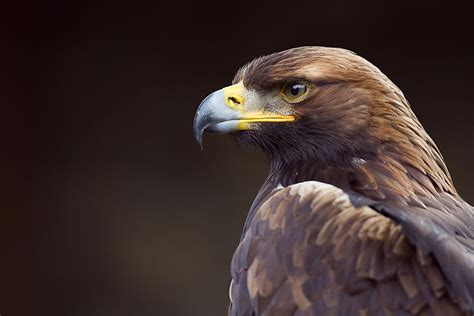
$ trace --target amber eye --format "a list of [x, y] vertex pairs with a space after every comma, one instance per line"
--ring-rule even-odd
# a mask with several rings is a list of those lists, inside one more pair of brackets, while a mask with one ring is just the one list
[[294, 83], [287, 85], [283, 88], [281, 93], [283, 97], [287, 102], [292, 103], [296, 103], [302, 101], [306, 96], [308, 91], [308, 87], [305, 84], [301, 83]]

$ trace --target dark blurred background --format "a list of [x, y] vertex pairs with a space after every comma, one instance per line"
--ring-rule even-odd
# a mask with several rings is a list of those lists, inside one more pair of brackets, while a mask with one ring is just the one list
[[218, 3], [152, 2], [116, 0], [108, 2], [10, 2], [2, 13], [2, 30], [1, 141], [2, 209], [0, 223], [0, 315], [223, 315], [227, 309], [230, 259], [239, 240], [246, 213], [268, 170], [261, 154], [239, 150], [229, 136], [206, 136], [204, 152], [194, 141], [192, 131], [193, 112], [207, 94], [230, 83], [237, 68], [257, 56], [300, 45], [318, 45], [343, 47], [355, 51], [381, 68], [404, 92], [423, 124], [442, 150], [460, 192], [467, 201], [474, 203], [474, 173], [473, 20], [468, 8], [451, 1], [445, 5], [371, 1], [325, 1], [274, 3], [223, 2]]

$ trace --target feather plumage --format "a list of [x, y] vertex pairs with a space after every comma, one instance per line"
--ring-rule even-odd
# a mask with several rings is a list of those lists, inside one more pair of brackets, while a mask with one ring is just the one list
[[[234, 83], [242, 83], [254, 104], [248, 105], [253, 109], [258, 106], [294, 116], [296, 120], [283, 124], [255, 124], [251, 130], [235, 133], [239, 142], [262, 149], [268, 156], [270, 161], [270, 174], [252, 205], [244, 227], [242, 238], [232, 260], [231, 315], [468, 315], [474, 313], [474, 209], [458, 195], [440, 151], [417, 119], [402, 92], [380, 70], [364, 59], [347, 50], [321, 47], [301, 47], [258, 58], [240, 69], [234, 79]], [[310, 93], [304, 100], [295, 105], [289, 105], [277, 98], [281, 87], [296, 81], [308, 83]]]

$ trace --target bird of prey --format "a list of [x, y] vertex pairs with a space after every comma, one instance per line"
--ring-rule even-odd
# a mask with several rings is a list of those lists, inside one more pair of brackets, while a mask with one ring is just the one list
[[240, 143], [260, 149], [268, 156], [271, 171], [252, 204], [245, 223], [242, 237], [231, 262], [230, 315], [472, 315], [474, 311], [474, 209], [458, 195], [440, 151], [417, 119], [402, 92], [379, 69], [363, 58], [345, 49], [318, 47], [300, 47], [257, 58], [238, 70], [231, 86], [218, 90], [204, 99], [197, 110], [194, 121], [195, 138], [202, 144], [202, 132], [232, 133]]

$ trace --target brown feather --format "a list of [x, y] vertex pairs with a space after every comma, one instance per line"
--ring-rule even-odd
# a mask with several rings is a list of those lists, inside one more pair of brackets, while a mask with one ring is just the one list
[[[356, 208], [344, 192], [330, 185], [314, 182], [306, 182], [288, 187], [276, 193], [259, 208], [250, 227], [235, 254], [232, 269], [238, 271], [232, 285], [233, 300], [232, 313], [236, 315], [247, 315], [239, 309], [240, 299], [248, 300], [254, 311], [264, 315], [285, 315], [281, 311], [300, 311], [307, 315], [317, 315], [317, 311], [334, 312], [344, 309], [365, 310], [370, 314], [375, 314], [383, 310], [393, 314], [403, 312], [417, 314], [424, 308], [432, 312], [440, 304], [455, 315], [462, 314], [459, 308], [447, 295], [446, 281], [433, 259], [418, 252], [416, 248], [410, 246], [399, 225], [367, 206]], [[291, 205], [295, 199], [309, 206], [309, 211], [299, 214], [292, 212], [286, 214], [287, 231], [280, 228], [266, 230], [266, 236], [256, 236], [254, 227], [262, 224], [271, 225], [267, 219], [286, 205]], [[245, 265], [248, 269], [242, 268], [236, 259], [246, 255], [245, 251], [252, 242], [257, 242], [261, 249], [279, 249], [290, 253], [289, 260], [270, 260], [263, 251], [248, 257]], [[351, 242], [343, 242], [338, 228], [350, 226], [353, 231]], [[285, 292], [284, 287], [292, 290], [284, 300], [274, 300], [273, 295], [281, 296], [280, 291]], [[247, 287], [249, 295], [240, 298], [238, 289], [243, 286]], [[270, 277], [270, 270], [277, 270], [284, 275], [282, 283], [281, 275]], [[238, 281], [243, 278], [247, 280], [246, 284]], [[314, 271], [313, 266], [320, 267]], [[288, 243], [290, 248], [283, 247]]]

